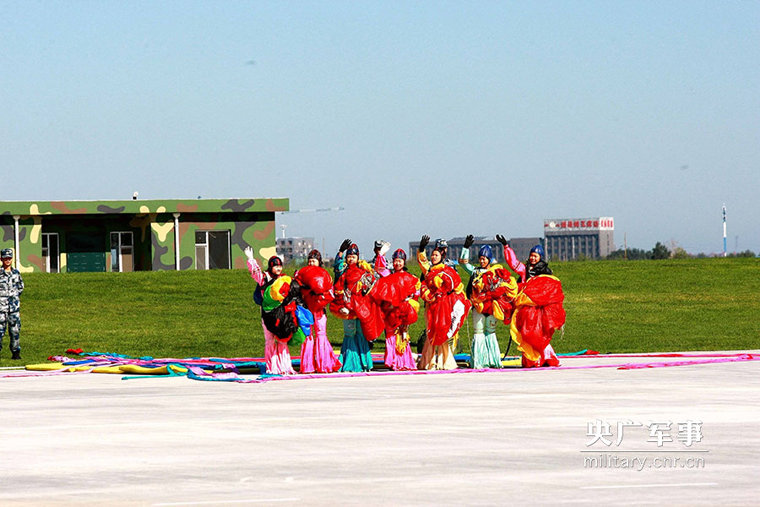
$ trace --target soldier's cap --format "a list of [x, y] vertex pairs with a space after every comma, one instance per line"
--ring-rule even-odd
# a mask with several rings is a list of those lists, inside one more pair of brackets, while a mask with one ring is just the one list
[[5, 248], [5, 249], [0, 250], [0, 258], [12, 258], [13, 256], [13, 250], [9, 248]]

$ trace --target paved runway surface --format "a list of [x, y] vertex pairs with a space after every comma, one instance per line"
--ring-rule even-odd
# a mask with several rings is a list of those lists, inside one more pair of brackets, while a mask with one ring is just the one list
[[[193, 381], [182, 377], [123, 380], [120, 375], [92, 374], [34, 378], [0, 379], [0, 505], [108, 504], [169, 506], [174, 505], [431, 504], [466, 505], [523, 504], [757, 504], [760, 487], [757, 476], [760, 445], [760, 361], [632, 370], [580, 369], [404, 376], [300, 380], [250, 384]], [[563, 365], [572, 366], [645, 360], [580, 357], [564, 359]]]

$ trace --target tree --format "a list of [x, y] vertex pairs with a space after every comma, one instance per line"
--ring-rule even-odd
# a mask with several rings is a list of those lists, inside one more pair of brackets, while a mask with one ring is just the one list
[[637, 248], [630, 248], [626, 250], [622, 249], [616, 250], [610, 253], [605, 259], [612, 260], [619, 260], [623, 259], [634, 260], [647, 260], [652, 258], [652, 252]]
[[750, 250], [746, 250], [742, 252], [736, 252], [728, 254], [728, 257], [755, 257], [755, 253]]
[[624, 249], [619, 249], [609, 253], [605, 258], [605, 259], [610, 260], [617, 260], [626, 258]]
[[652, 258], [652, 252], [645, 250], [636, 248], [632, 248], [628, 250], [628, 256], [627, 254], [628, 259], [635, 260], [647, 260]]
[[694, 257], [686, 251], [686, 250], [681, 247], [677, 247], [673, 250], [672, 257], [672, 258], [677, 259], [686, 259]]
[[666, 259], [670, 258], [670, 250], [664, 245], [658, 241], [654, 247], [652, 251], [652, 257], [650, 258], [657, 260]]

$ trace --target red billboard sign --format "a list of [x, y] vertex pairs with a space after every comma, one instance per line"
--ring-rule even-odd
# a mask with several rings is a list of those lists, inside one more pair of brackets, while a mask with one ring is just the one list
[[614, 219], [611, 217], [597, 217], [593, 218], [571, 219], [545, 219], [544, 226], [545, 231], [582, 230], [614, 230]]

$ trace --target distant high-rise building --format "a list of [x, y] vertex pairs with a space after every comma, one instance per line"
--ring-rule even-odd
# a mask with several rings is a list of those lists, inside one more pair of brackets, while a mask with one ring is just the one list
[[284, 262], [287, 263], [295, 260], [297, 261], [306, 259], [309, 253], [314, 247], [314, 238], [310, 237], [287, 237], [283, 238], [277, 238], [276, 243], [277, 253], [282, 257]]
[[544, 219], [545, 248], [548, 259], [561, 261], [578, 259], [581, 255], [591, 259], [596, 259], [605, 257], [615, 250], [614, 241], [614, 219], [610, 217], [593, 217], [595, 218], [572, 219]]

